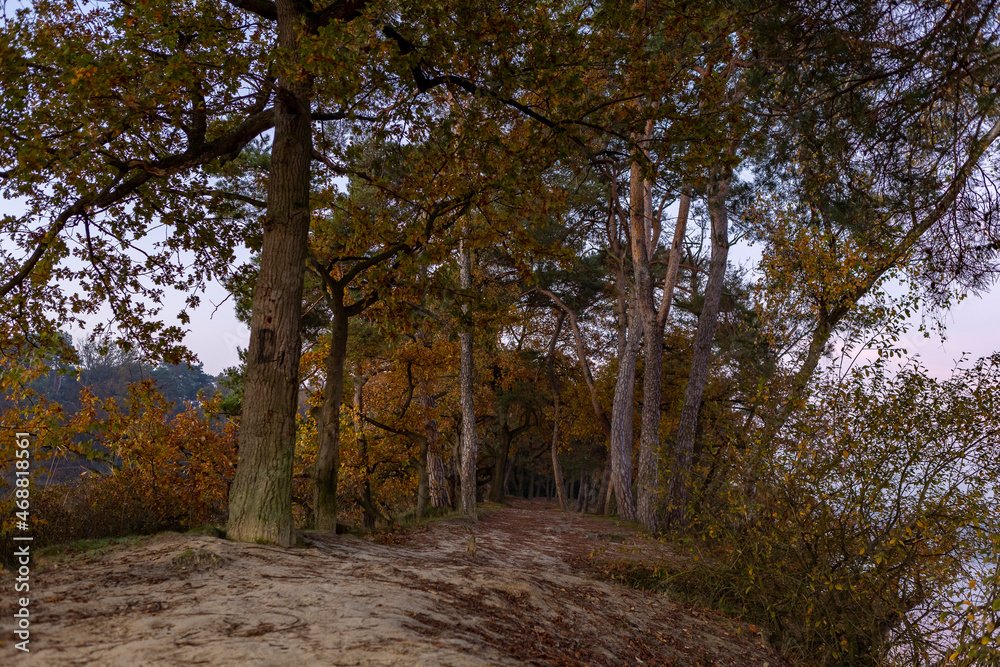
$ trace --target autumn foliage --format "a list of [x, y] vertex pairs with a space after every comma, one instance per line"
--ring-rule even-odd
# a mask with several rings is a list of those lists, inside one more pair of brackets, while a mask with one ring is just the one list
[[[176, 415], [150, 380], [131, 385], [122, 406], [112, 398], [101, 401], [86, 387], [81, 394], [81, 408], [73, 414], [64, 414], [59, 406], [37, 396], [23, 408], [9, 410], [1, 417], [4, 428], [32, 433], [33, 462], [32, 529], [36, 542], [42, 544], [169, 530], [184, 530], [208, 523], [220, 524], [225, 518], [228, 487], [236, 463], [236, 422], [219, 422], [211, 417], [219, 398], [208, 399], [201, 405], [190, 404]], [[68, 483], [56, 483], [47, 473], [59, 465], [77, 467], [83, 462], [90, 462], [83, 474]], [[4, 532], [11, 530], [12, 512], [5, 514]]]
[[792, 653], [821, 658], [824, 664], [881, 664], [888, 659], [917, 664], [931, 655], [952, 655], [968, 664], [986, 664], [997, 657], [993, 634], [1000, 617], [998, 562], [1000, 558], [1000, 528], [994, 506], [1000, 480], [1000, 464], [993, 446], [1000, 431], [1000, 357], [994, 356], [959, 371], [950, 380], [936, 381], [914, 362], [890, 374], [883, 363], [865, 367], [843, 379], [829, 378], [818, 387], [816, 395], [772, 442], [757, 442], [752, 455], [731, 451], [739, 466], [699, 519], [701, 565], [675, 576], [670, 584], [770, 628], [776, 640]]

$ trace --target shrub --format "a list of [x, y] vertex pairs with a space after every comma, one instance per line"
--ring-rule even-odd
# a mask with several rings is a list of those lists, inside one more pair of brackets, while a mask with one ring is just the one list
[[869, 367], [846, 381], [825, 383], [813, 400], [773, 442], [759, 443], [758, 454], [726, 488], [727, 507], [701, 514], [698, 526], [708, 553], [701, 566], [671, 577], [671, 585], [709, 598], [712, 603], [767, 625], [786, 649], [830, 665], [916, 664], [951, 660], [953, 664], [996, 664], [1000, 657], [996, 627], [1000, 618], [996, 564], [1000, 549], [1000, 519], [995, 506], [1000, 479], [1000, 354], [943, 382], [929, 378], [921, 367], [909, 364], [890, 377], [881, 366]]
[[[171, 529], [183, 530], [207, 523], [225, 522], [229, 487], [236, 467], [236, 423], [230, 420], [218, 425], [210, 415], [215, 412], [216, 397], [202, 406], [191, 404], [182, 412], [171, 418], [171, 405], [160, 396], [151, 380], [131, 385], [124, 407], [120, 408], [112, 398], [101, 402], [88, 389], [81, 392], [81, 408], [71, 416], [37, 403], [29, 410], [22, 410], [17, 421], [38, 436], [33, 441], [36, 462], [60, 453], [104, 460], [108, 472], [88, 471], [78, 481], [33, 489], [31, 499], [32, 530], [37, 546], [82, 539], [112, 537]], [[11, 525], [3, 526], [9, 537]]]

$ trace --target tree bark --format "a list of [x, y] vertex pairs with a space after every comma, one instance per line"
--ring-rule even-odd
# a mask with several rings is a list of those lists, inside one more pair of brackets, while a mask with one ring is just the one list
[[[424, 432], [418, 440], [419, 445], [417, 466], [418, 478], [418, 488], [416, 513], [418, 518], [422, 518], [426, 512], [427, 507], [431, 502], [432, 491], [431, 472], [431, 445], [437, 437], [435, 420], [425, 418], [424, 425]], [[425, 413], [431, 408], [433, 401], [427, 390], [426, 383], [421, 383], [420, 392], [420, 403]]]
[[[294, 543], [292, 508], [292, 479], [298, 391], [298, 370], [301, 347], [299, 332], [303, 283], [310, 219], [310, 165], [312, 148], [310, 108], [311, 86], [308, 80], [278, 77], [275, 122], [267, 196], [268, 211], [264, 224], [260, 268], [253, 295], [250, 341], [247, 354], [243, 416], [240, 430], [238, 463], [230, 494], [227, 536], [236, 541], [263, 541], [289, 547]], [[278, 46], [290, 52], [297, 48], [297, 33], [302, 16], [293, 0], [277, 0]]]
[[448, 493], [452, 510], [457, 511], [460, 507], [460, 497], [461, 493], [459, 481], [460, 474], [459, 469], [461, 458], [461, 433], [459, 430], [451, 440], [451, 458], [447, 467]]
[[[658, 463], [660, 444], [660, 402], [662, 382], [662, 339], [679, 271], [680, 250], [685, 234], [690, 201], [687, 189], [683, 187], [668, 269], [664, 282], [661, 302], [656, 303], [652, 265], [661, 230], [661, 224], [654, 214], [652, 203], [652, 184], [649, 178], [643, 176], [640, 162], [636, 158], [631, 165], [630, 178], [630, 210], [629, 221], [634, 281], [634, 297], [642, 323], [645, 342], [644, 356], [643, 403], [641, 415], [640, 442], [637, 482], [637, 516], [647, 530], [654, 531], [658, 528], [657, 493], [659, 480]], [[646, 142], [652, 137], [653, 123], [648, 120], [644, 136], [636, 137], [637, 143]], [[636, 150], [649, 155], [640, 143]]]
[[612, 409], [610, 453], [612, 464], [612, 473], [619, 511], [619, 515], [622, 519], [631, 521], [637, 518], [636, 509], [632, 495], [632, 425], [633, 421], [636, 360], [641, 340], [641, 328], [634, 315], [631, 319], [623, 355], [619, 357], [619, 363]]
[[444, 464], [441, 457], [431, 451], [428, 456], [428, 470], [430, 490], [430, 504], [434, 507], [446, 507], [451, 505], [448, 493], [447, 479]]
[[554, 484], [557, 494], [560, 507], [564, 511], [568, 509], [568, 501], [564, 491], [565, 487], [563, 473], [558, 454], [559, 428], [559, 400], [557, 395], [554, 399], [554, 407], [553, 424], [551, 446], [551, 455], [553, 468]]
[[[475, 414], [473, 398], [473, 379], [474, 369], [472, 327], [471, 323], [465, 322], [459, 335], [460, 341], [460, 398], [462, 417], [462, 440], [461, 485], [462, 513], [477, 520], [476, 495], [476, 469], [478, 454]], [[468, 240], [464, 239], [460, 245], [460, 287], [467, 296], [471, 289], [471, 254], [468, 247]], [[469, 308], [467, 304], [462, 306], [462, 314], [469, 318]]]
[[707, 200], [711, 226], [712, 251], [708, 280], [706, 284], [704, 300], [695, 336], [691, 366], [677, 433], [674, 462], [670, 481], [668, 519], [671, 524], [683, 525], [689, 500], [695, 435], [697, 430], [698, 414], [707, 380], [712, 344], [723, 288], [729, 248], [728, 233], [728, 213], [726, 209], [726, 198], [732, 178], [730, 173], [716, 178], [710, 185]]
[[315, 529], [323, 531], [335, 531], [337, 515], [337, 490], [340, 461], [340, 422], [344, 385], [344, 370], [348, 338], [348, 317], [343, 305], [343, 295], [334, 295], [333, 320], [331, 324], [331, 348], [326, 360], [326, 376], [324, 390], [324, 399], [317, 418], [318, 441], [317, 456], [314, 472], [314, 491]]
[[[651, 266], [655, 237], [659, 235], [658, 226], [646, 220], [643, 226], [644, 230], [653, 229], [645, 260], [635, 262], [636, 270], [637, 297], [642, 318], [645, 338], [643, 400], [638, 471], [637, 508], [639, 520], [648, 531], [655, 531], [658, 527], [657, 494], [659, 483], [658, 461], [659, 457], [662, 380], [662, 340], [679, 274], [680, 258], [690, 206], [690, 195], [685, 187], [682, 192], [676, 225], [659, 307], [655, 303]], [[651, 218], [651, 202], [649, 184], [643, 184], [646, 195], [643, 218]], [[639, 246], [633, 250], [633, 255], [644, 250]], [[633, 230], [639, 231], [637, 224]]]
[[[439, 436], [438, 427], [436, 419], [426, 419], [424, 429], [427, 448], [425, 466], [428, 490], [428, 502], [433, 507], [443, 507], [448, 505], [447, 482], [442, 457], [437, 453]], [[435, 407], [435, 402], [426, 385], [422, 385], [420, 400], [425, 412]], [[418, 516], [422, 516], [420, 509], [418, 496]]]
[[423, 517], [425, 513], [430, 500], [430, 496], [428, 466], [429, 444], [427, 438], [422, 438], [418, 444], [419, 448], [417, 465], [418, 483], [417, 496], [416, 515], [418, 519]]
[[635, 159], [630, 168], [630, 213], [629, 218], [634, 284], [634, 299], [641, 321], [645, 340], [643, 398], [641, 417], [636, 516], [647, 530], [653, 531], [657, 528], [656, 505], [657, 463], [659, 444], [659, 434], [662, 345], [663, 328], [655, 302], [651, 264], [656, 242], [651, 233], [652, 219], [650, 188], [647, 180], [642, 178], [641, 164]]

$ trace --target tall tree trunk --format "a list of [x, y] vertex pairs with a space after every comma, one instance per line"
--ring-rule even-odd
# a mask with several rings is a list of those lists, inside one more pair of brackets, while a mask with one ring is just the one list
[[657, 505], [658, 461], [660, 444], [659, 435], [662, 358], [662, 346], [663, 328], [655, 326], [656, 322], [647, 322], [645, 326], [646, 336], [644, 353], [643, 403], [641, 415], [640, 444], [637, 477], [637, 511], [638, 519], [646, 529], [652, 532], [658, 528]]
[[423, 518], [430, 500], [429, 477], [428, 471], [429, 443], [425, 437], [419, 440], [419, 446], [417, 466], [418, 480], [416, 514], [417, 518]]
[[[434, 420], [425, 420], [424, 427], [424, 432], [418, 439], [418, 457], [417, 464], [418, 484], [416, 514], [418, 518], [422, 518], [426, 512], [427, 507], [430, 503], [431, 492], [430, 471], [430, 447], [436, 431], [436, 424], [432, 424]], [[425, 383], [421, 383], [420, 392], [420, 403], [425, 412], [430, 408], [430, 397]]]
[[451, 440], [451, 458], [447, 468], [447, 472], [449, 495], [452, 510], [457, 511], [460, 506], [460, 496], [461, 492], [459, 484], [459, 469], [461, 458], [461, 432], [456, 432]]
[[559, 430], [559, 403], [558, 393], [554, 397], [554, 408], [551, 447], [551, 454], [553, 469], [554, 483], [558, 498], [559, 505], [564, 511], [568, 509], [568, 501], [564, 492], [565, 486], [562, 468], [558, 454]]
[[632, 437], [636, 360], [641, 340], [641, 327], [633, 315], [630, 323], [624, 353], [619, 359], [619, 363], [612, 409], [610, 454], [612, 463], [612, 473], [619, 512], [621, 519], [632, 521], [637, 518], [636, 509], [632, 495], [632, 456], [633, 442]]
[[337, 489], [340, 460], [340, 422], [344, 383], [344, 368], [348, 338], [348, 317], [343, 307], [343, 294], [334, 295], [334, 311], [331, 329], [331, 347], [326, 362], [326, 377], [324, 389], [324, 399], [317, 418], [318, 446], [314, 475], [314, 492], [315, 526], [317, 530], [335, 531], [337, 514]]
[[[657, 498], [659, 481], [658, 462], [660, 446], [660, 402], [662, 383], [662, 339], [671, 304], [679, 270], [681, 246], [685, 235], [690, 198], [687, 188], [683, 188], [667, 272], [660, 304], [656, 303], [652, 265], [661, 229], [660, 221], [654, 216], [652, 205], [652, 185], [649, 179], [643, 178], [640, 164], [635, 160], [631, 166], [630, 183], [630, 215], [629, 219], [635, 289], [634, 297], [641, 318], [645, 342], [644, 355], [643, 404], [641, 415], [640, 443], [637, 482], [637, 516], [647, 530], [654, 531], [658, 528]], [[652, 134], [652, 123], [648, 122], [644, 139], [648, 140]]]
[[[462, 417], [462, 450], [461, 483], [462, 513], [477, 520], [476, 495], [476, 470], [478, 454], [475, 413], [473, 398], [473, 378], [474, 370], [472, 326], [469, 322], [464, 322], [460, 336], [460, 398]], [[460, 285], [462, 290], [468, 296], [471, 290], [471, 256], [467, 239], [462, 239], [460, 246]], [[467, 304], [462, 306], [463, 316], [469, 317], [469, 308]]]
[[[658, 462], [662, 355], [662, 337], [678, 276], [681, 246], [684, 238], [690, 202], [689, 189], [683, 188], [671, 255], [660, 304], [656, 305], [651, 265], [660, 234], [660, 223], [652, 212], [652, 183], [643, 173], [637, 157], [630, 167], [630, 212], [628, 216], [615, 204], [615, 210], [623, 228], [628, 227], [634, 279], [628, 334], [624, 341], [619, 334], [619, 366], [611, 425], [612, 431], [610, 452], [613, 484], [621, 516], [628, 520], [639, 519], [649, 531], [657, 528], [656, 502], [658, 483]], [[646, 339], [646, 345], [638, 479], [638, 508], [633, 499], [631, 489], [631, 428], [636, 356], [643, 335]], [[619, 322], [624, 319], [624, 289], [619, 287]], [[652, 124], [648, 121], [645, 136], [636, 138], [638, 143], [652, 135]], [[602, 511], [606, 511], [611, 494], [603, 493]], [[619, 267], [619, 285], [624, 285], [624, 269]], [[614, 213], [609, 218], [609, 230], [615, 228]], [[612, 198], [617, 203], [617, 188], [612, 184]], [[644, 150], [640, 144], [636, 150]]]
[[[301, 346], [299, 334], [303, 280], [310, 222], [310, 162], [312, 149], [310, 107], [311, 85], [307, 79], [278, 76], [270, 175], [267, 188], [267, 215], [264, 223], [260, 268], [253, 295], [250, 340], [246, 361], [245, 387], [237, 469], [230, 493], [227, 537], [239, 541], [263, 541], [290, 547], [295, 542], [292, 509], [292, 479], [298, 391], [298, 371]], [[295, 51], [302, 15], [293, 0], [277, 0], [278, 44], [283, 51]]]
[[706, 194], [711, 225], [712, 252], [708, 280], [706, 284], [704, 300], [695, 336], [691, 366], [677, 433], [674, 462], [670, 481], [668, 519], [671, 524], [683, 525], [689, 500], [695, 435], [697, 430], [698, 414], [707, 380], [712, 344], [723, 288], [729, 247], [728, 234], [728, 214], [726, 208], [726, 199], [731, 181], [731, 173], [715, 178]]
[[508, 495], [515, 493], [513, 477], [513, 472], [515, 467], [513, 458], [509, 458], [503, 482]]
[[584, 500], [588, 491], [588, 478], [586, 473], [581, 470], [579, 477], [579, 482], [576, 499], [575, 510], [578, 513], [582, 513], [583, 510]]
[[370, 463], [364, 419], [365, 410], [363, 396], [363, 388], [369, 378], [362, 373], [360, 364], [356, 364], [355, 369], [353, 404], [355, 413], [354, 422], [354, 429], [360, 455], [363, 474], [362, 493], [360, 501], [363, 510], [362, 515], [363, 523], [366, 528], [371, 529], [375, 527], [376, 519], [381, 516], [374, 504], [371, 490], [370, 475], [372, 471]]
[[559, 422], [560, 400], [558, 379], [555, 372], [555, 362], [554, 358], [557, 344], [566, 316], [566, 312], [561, 311], [557, 320], [556, 326], [548, 347], [547, 364], [550, 387], [553, 397], [553, 421], [551, 447], [551, 454], [554, 480], [561, 509], [565, 511], [570, 507], [564, 490], [565, 486], [561, 464], [558, 454], [559, 432]]
[[431, 451], [428, 456], [428, 470], [430, 490], [430, 504], [434, 507], [445, 507], [450, 505], [450, 500], [448, 494], [448, 487], [445, 467], [442, 458], [438, 455]]
[[[634, 281], [634, 299], [642, 324], [645, 341], [643, 399], [641, 416], [637, 495], [637, 517], [646, 529], [652, 531], [657, 528], [656, 505], [657, 463], [659, 443], [659, 434], [662, 346], [663, 327], [660, 323], [655, 302], [651, 264], [657, 242], [652, 233], [651, 189], [647, 180], [642, 177], [641, 164], [635, 159], [631, 165], [630, 182], [630, 212], [629, 219]], [[647, 127], [647, 136], [640, 138], [646, 140], [651, 129]]]
[[[439, 452], [439, 434], [436, 419], [426, 419], [424, 426], [425, 436], [427, 444], [426, 465], [429, 504], [433, 507], [443, 507], [448, 505], [447, 482], [443, 461]], [[426, 384], [422, 384], [420, 401], [425, 412], [434, 408], [435, 404], [434, 397], [430, 394]], [[420, 508], [418, 503], [418, 513]]]

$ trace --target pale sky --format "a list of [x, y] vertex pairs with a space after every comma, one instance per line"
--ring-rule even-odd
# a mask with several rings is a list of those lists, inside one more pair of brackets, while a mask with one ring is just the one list
[[[1000, 289], [994, 286], [992, 291], [980, 298], [970, 296], [946, 314], [945, 319], [947, 340], [943, 341], [933, 332], [928, 339], [915, 329], [920, 316], [913, 317], [914, 328], [900, 341], [900, 347], [906, 349], [909, 355], [919, 355], [921, 363], [936, 377], [947, 377], [963, 353], [968, 353], [971, 361], [991, 354], [1000, 349]], [[203, 298], [203, 306], [193, 313], [189, 332], [186, 342], [204, 363], [205, 371], [213, 375], [220, 373], [225, 367], [238, 365], [237, 347], [246, 348], [249, 338], [249, 330], [235, 318], [231, 299], [218, 308], [213, 318], [210, 300], [218, 304], [226, 295], [225, 290], [217, 286], [216, 291]]]
[[[945, 315], [946, 337], [944, 342], [933, 331], [930, 338], [925, 338], [916, 328], [920, 321], [919, 315], [912, 317], [913, 329], [900, 340], [899, 346], [907, 350], [908, 355], [919, 355], [922, 364], [937, 378], [947, 377], [963, 353], [968, 353], [970, 361], [989, 355], [1000, 349], [998, 333], [1000, 329], [1000, 289], [995, 286], [992, 291], [980, 297], [969, 296]], [[185, 342], [204, 364], [204, 371], [215, 376], [227, 367], [238, 365], [238, 348], [246, 348], [249, 340], [249, 330], [236, 319], [232, 299], [223, 302], [228, 293], [220, 286], [214, 284], [202, 298], [202, 305], [191, 313], [191, 321]], [[182, 296], [178, 295], [168, 301], [163, 313], [171, 317], [183, 304]], [[74, 339], [82, 333], [73, 331]], [[217, 310], [212, 304], [222, 304]]]
[[[1000, 288], [994, 286], [992, 291], [980, 297], [970, 296], [945, 315], [947, 339], [943, 341], [933, 333], [928, 339], [915, 330], [920, 316], [913, 317], [914, 329], [904, 337], [900, 344], [910, 355], [919, 355], [921, 362], [934, 376], [947, 377], [964, 352], [969, 354], [970, 362], [999, 350], [998, 335], [1000, 328]], [[216, 376], [226, 368], [239, 364], [238, 349], [248, 347], [249, 329], [236, 319], [232, 299], [226, 300], [227, 293], [219, 284], [212, 284], [202, 298], [202, 306], [188, 313], [192, 316], [185, 342], [203, 364], [205, 372]], [[733, 263], [754, 263], [759, 257], [754, 249], [742, 244], [734, 246], [730, 256]], [[162, 316], [171, 320], [183, 306], [183, 294], [168, 291]], [[18, 207], [15, 203], [0, 200], [0, 215], [15, 212]], [[86, 333], [79, 329], [70, 329], [75, 341]], [[94, 317], [91, 322], [95, 323], [107, 317], [106, 310], [103, 315]]]

